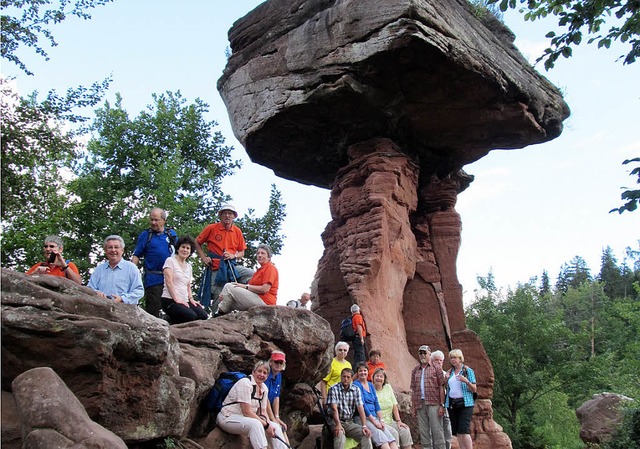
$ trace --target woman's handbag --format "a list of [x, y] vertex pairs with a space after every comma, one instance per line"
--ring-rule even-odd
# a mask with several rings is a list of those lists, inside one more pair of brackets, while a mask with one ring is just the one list
[[464, 398], [451, 398], [450, 396], [449, 401], [449, 408], [456, 409], [464, 408], [465, 407]]

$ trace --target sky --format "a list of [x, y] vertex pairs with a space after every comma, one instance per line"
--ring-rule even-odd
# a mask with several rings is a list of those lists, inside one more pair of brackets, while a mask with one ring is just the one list
[[[640, 156], [640, 62], [626, 67], [617, 58], [625, 49], [614, 45], [611, 50], [597, 50], [595, 45], [583, 45], [574, 50], [574, 57], [559, 61], [551, 72], [538, 69], [562, 91], [572, 111], [561, 136], [550, 142], [517, 150], [495, 150], [480, 160], [463, 168], [476, 178], [467, 190], [460, 194], [456, 208], [463, 220], [462, 243], [458, 257], [458, 278], [463, 287], [465, 304], [472, 302], [477, 285], [476, 278], [492, 271], [497, 285], [504, 288], [523, 283], [547, 270], [553, 283], [563, 264], [578, 255], [584, 258], [595, 275], [599, 272], [602, 250], [609, 245], [621, 262], [628, 246], [639, 250], [640, 213], [609, 214], [609, 210], [620, 205], [621, 186], [638, 188], [622, 160]], [[25, 48], [18, 55], [36, 75], [28, 77], [3, 59], [1, 69], [4, 76], [15, 76], [18, 91], [25, 96], [35, 90], [43, 94], [53, 88], [63, 93], [67, 88], [89, 84], [112, 75], [113, 81], [105, 99], [112, 101], [119, 92], [130, 116], [135, 116], [152, 102], [151, 94], [179, 90], [189, 102], [198, 97], [210, 105], [209, 119], [217, 121], [228, 145], [234, 146], [234, 158], [243, 160], [243, 167], [223, 184], [224, 191], [232, 196], [240, 215], [252, 207], [259, 216], [267, 210], [271, 183], [281, 191], [287, 214], [282, 230], [286, 237], [282, 254], [272, 257], [280, 273], [279, 305], [308, 291], [324, 248], [320, 236], [330, 219], [328, 205], [329, 191], [277, 178], [270, 169], [252, 163], [232, 132], [226, 110], [215, 86], [226, 63], [227, 33], [233, 23], [262, 2], [258, 0], [237, 0], [230, 2], [181, 1], [155, 0], [117, 1], [93, 10], [91, 21], [71, 18], [51, 29], [59, 45], [48, 49], [49, 62]], [[504, 20], [517, 36], [516, 45], [533, 62], [546, 46], [545, 34], [554, 27], [555, 21], [524, 22], [521, 15], [511, 11]]]

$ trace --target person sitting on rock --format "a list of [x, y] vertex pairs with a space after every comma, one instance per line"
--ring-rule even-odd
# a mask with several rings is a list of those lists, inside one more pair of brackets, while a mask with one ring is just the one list
[[144, 294], [144, 290], [140, 273], [136, 265], [129, 261], [123, 260], [124, 246], [125, 248], [124, 240], [118, 235], [110, 235], [105, 240], [103, 245], [107, 261], [97, 266], [89, 280], [88, 286], [96, 291], [98, 296], [120, 303], [137, 304]]
[[163, 266], [164, 280], [164, 286], [161, 297], [162, 308], [170, 318], [172, 324], [176, 324], [198, 320], [205, 320], [209, 317], [203, 306], [199, 302], [194, 299], [191, 287], [192, 277], [192, 267], [188, 260], [195, 250], [195, 245], [194, 240], [190, 237], [180, 237], [177, 241], [176, 245], [177, 249], [176, 254], [166, 259]]
[[352, 366], [350, 362], [346, 359], [349, 349], [349, 344], [343, 341], [341, 341], [335, 344], [334, 352], [335, 356], [332, 360], [329, 373], [324, 377], [320, 383], [320, 387], [323, 401], [323, 404], [326, 404], [328, 389], [339, 382], [342, 370], [345, 368], [351, 368]]
[[372, 376], [376, 369], [380, 368], [385, 369], [385, 364], [381, 360], [381, 352], [376, 349], [372, 349], [369, 353], [369, 360], [367, 361], [368, 375], [368, 381], [372, 382]]
[[269, 389], [269, 415], [272, 421], [276, 422], [281, 426], [284, 436], [285, 441], [289, 444], [289, 441], [286, 433], [287, 429], [287, 425], [280, 417], [280, 398], [282, 383], [282, 372], [286, 367], [286, 356], [284, 352], [276, 350], [274, 350], [271, 355], [269, 362], [270, 372], [264, 383]]
[[271, 261], [272, 251], [269, 245], [263, 244], [259, 244], [257, 250], [256, 255], [259, 267], [247, 284], [236, 282], [227, 283], [220, 294], [219, 314], [226, 314], [234, 310], [243, 311], [247, 310], [254, 306], [275, 305], [277, 300], [277, 294], [279, 283], [279, 278], [278, 271], [275, 266]]
[[[354, 440], [359, 441], [362, 449], [372, 449], [371, 432], [365, 424], [366, 418], [361, 393], [359, 389], [352, 384], [353, 372], [352, 368], [344, 368], [341, 373], [341, 381], [330, 388], [328, 394], [327, 402], [331, 409], [333, 419], [331, 427], [333, 438], [333, 445], [334, 449], [344, 449], [347, 437], [353, 438]], [[354, 416], [358, 415], [360, 422], [358, 423], [354, 422]]]
[[81, 278], [77, 266], [73, 263], [64, 259], [62, 255], [63, 247], [63, 242], [61, 237], [54, 235], [50, 235], [44, 238], [44, 261], [33, 265], [26, 273], [27, 275], [38, 274], [44, 274], [62, 277], [72, 280], [78, 284], [82, 284]]
[[272, 449], [286, 449], [283, 432], [278, 423], [269, 420], [267, 410], [269, 390], [264, 383], [269, 374], [269, 363], [265, 361], [258, 361], [254, 366], [251, 376], [237, 381], [230, 390], [223, 403], [223, 407], [217, 417], [216, 424], [223, 430], [229, 433], [247, 436], [253, 449], [266, 449], [270, 440]]

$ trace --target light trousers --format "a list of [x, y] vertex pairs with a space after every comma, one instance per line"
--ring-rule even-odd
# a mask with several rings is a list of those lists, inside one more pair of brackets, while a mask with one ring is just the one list
[[221, 295], [221, 300], [219, 306], [219, 310], [223, 313], [228, 313], [234, 310], [244, 311], [256, 306], [262, 306], [266, 305], [259, 295], [244, 288], [244, 286], [239, 286], [229, 283], [224, 286]]
[[345, 447], [346, 437], [352, 438], [360, 443], [361, 449], [372, 449], [371, 439], [369, 437], [365, 437], [363, 432], [362, 425], [355, 423], [352, 421], [341, 421], [341, 424], [344, 430], [344, 434], [342, 431], [338, 436], [335, 436], [335, 429], [332, 422], [331, 430], [333, 437], [333, 445], [334, 449], [342, 449]]
[[[273, 449], [288, 449], [284, 443], [276, 438], [268, 438], [261, 421], [257, 419], [240, 415], [231, 415], [225, 418], [222, 414], [218, 414], [216, 422], [221, 429], [228, 433], [247, 436], [250, 440], [253, 449], [262, 449], [267, 448], [269, 442]], [[274, 422], [269, 423], [276, 428], [276, 435], [284, 440], [284, 437], [280, 426]]]
[[408, 447], [413, 446], [413, 441], [410, 430], [411, 429], [399, 427], [396, 422], [391, 422], [393, 423], [386, 424], [390, 431], [393, 435], [400, 448], [404, 448]]
[[442, 416], [439, 416], [438, 412], [440, 407], [439, 405], [426, 405], [423, 400], [422, 406], [417, 411], [418, 424], [421, 444], [423, 449], [432, 449], [432, 438], [434, 449], [445, 449], [445, 442]]

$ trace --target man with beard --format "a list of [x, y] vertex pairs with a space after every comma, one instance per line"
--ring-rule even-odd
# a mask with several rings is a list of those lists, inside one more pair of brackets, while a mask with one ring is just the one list
[[435, 449], [445, 449], [445, 443], [443, 426], [444, 404], [444, 392], [443, 387], [445, 380], [443, 371], [430, 362], [431, 351], [428, 345], [421, 345], [418, 351], [420, 364], [415, 367], [411, 374], [411, 384], [410, 388], [412, 397], [413, 415], [417, 415], [422, 449], [432, 449], [431, 441], [433, 437]]

